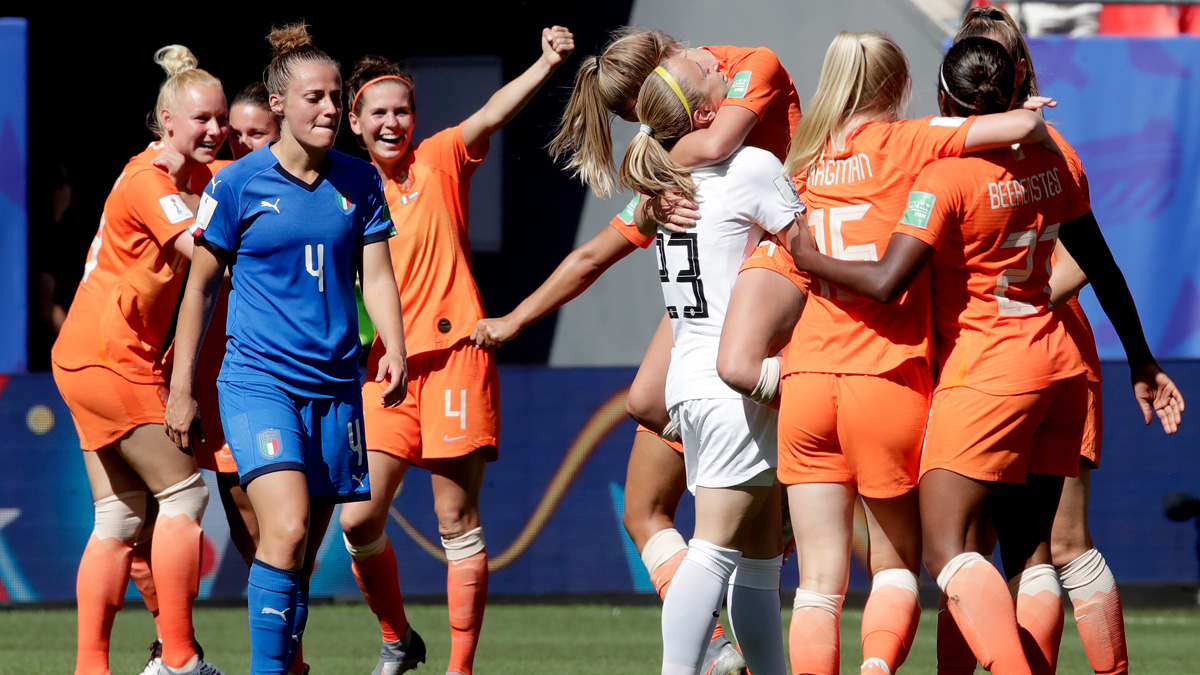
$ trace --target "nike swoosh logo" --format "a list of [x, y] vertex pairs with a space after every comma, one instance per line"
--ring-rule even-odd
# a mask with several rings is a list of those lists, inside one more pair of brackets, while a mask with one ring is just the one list
[[464, 439], [466, 438], [466, 435], [451, 438], [447, 435], [444, 435], [443, 441], [448, 443]]

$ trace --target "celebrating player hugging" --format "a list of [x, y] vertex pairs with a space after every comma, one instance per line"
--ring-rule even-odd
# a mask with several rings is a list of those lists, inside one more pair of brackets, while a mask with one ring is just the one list
[[[1129, 289], [1098, 227], [1078, 154], [1046, 122], [1028, 47], [1008, 13], [972, 8], [937, 71], [938, 116], [904, 119], [913, 84], [902, 46], [884, 32], [837, 33], [828, 48], [805, 117], [789, 72], [768, 47], [689, 46], [654, 28], [619, 27], [599, 53], [581, 60], [549, 153], [600, 198], [623, 188], [636, 195], [605, 229], [563, 260], [547, 280], [507, 315], [487, 319], [472, 271], [467, 212], [471, 177], [488, 155], [491, 137], [516, 117], [575, 51], [575, 36], [563, 26], [542, 29], [536, 59], [463, 121], [415, 142], [418, 86], [412, 73], [383, 55], [359, 57], [343, 84], [340, 64], [314, 45], [303, 22], [274, 29], [265, 82], [247, 85], [228, 108], [221, 84], [178, 44], [155, 55], [167, 72], [153, 116], [158, 140], [128, 163], [107, 200], [74, 303], [53, 350], [53, 376], [76, 424], [94, 500], [95, 525], [79, 566], [77, 674], [107, 675], [111, 627], [131, 576], [155, 617], [157, 634], [146, 673], [221, 675], [196, 644], [191, 618], [200, 576], [200, 523], [209, 497], [197, 467], [213, 470], [236, 547], [249, 567], [246, 587], [252, 674], [308, 673], [301, 646], [309, 611], [309, 580], [336, 505], [353, 576], [381, 629], [373, 675], [411, 671], [435, 652], [409, 623], [399, 581], [405, 566], [385, 533], [393, 500], [411, 465], [428, 471], [446, 570], [449, 674], [472, 674], [487, 602], [489, 565], [480, 508], [486, 465], [499, 459], [500, 381], [494, 350], [589, 288], [617, 260], [651, 245], [666, 310], [627, 395], [626, 409], [638, 423], [624, 483], [623, 523], [663, 603], [661, 673], [669, 675], [822, 674], [840, 673], [840, 619], [849, 581], [857, 504], [864, 505], [871, 587], [861, 624], [862, 673], [895, 675], [908, 658], [919, 626], [921, 565], [942, 592], [937, 624], [937, 672], [1055, 673], [1066, 594], [1094, 671], [1128, 673], [1121, 604], [1112, 574], [1086, 528], [1090, 476], [1100, 456], [1100, 362], [1076, 292], [1090, 282], [1128, 357], [1137, 405], [1172, 435], [1182, 420], [1184, 397], [1151, 354]], [[781, 566], [794, 545], [799, 577], [785, 651], [780, 608]], [[609, 126], [616, 117], [639, 125], [618, 167]], [[356, 286], [376, 330], [362, 374]], [[689, 541], [674, 526], [684, 489], [695, 494], [695, 531]], [[332, 149], [344, 114], [364, 156], [357, 159]], [[228, 133], [234, 162], [214, 159]], [[725, 605], [736, 646], [718, 622]], [[991, 562], [998, 542], [1005, 576]]]

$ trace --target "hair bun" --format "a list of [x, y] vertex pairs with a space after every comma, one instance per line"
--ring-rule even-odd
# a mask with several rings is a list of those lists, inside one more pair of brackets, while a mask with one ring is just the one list
[[170, 78], [178, 74], [198, 67], [198, 61], [192, 52], [187, 47], [175, 44], [166, 46], [156, 51], [154, 57], [154, 62], [162, 67]]
[[306, 46], [312, 46], [313, 42], [306, 23], [301, 22], [272, 28], [266, 40], [271, 44], [273, 51], [273, 58], [277, 59], [286, 54]]

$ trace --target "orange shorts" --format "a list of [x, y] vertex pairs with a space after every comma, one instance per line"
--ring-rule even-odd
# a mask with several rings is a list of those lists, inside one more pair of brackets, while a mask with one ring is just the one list
[[932, 382], [928, 365], [922, 360], [913, 358], [890, 372], [879, 375], [856, 375], [802, 372], [786, 375], [782, 381], [778, 444], [779, 461], [777, 475], [783, 484], [853, 482], [864, 497], [887, 498], [903, 495], [916, 487]]
[[496, 461], [500, 421], [499, 400], [499, 378], [493, 352], [477, 347], [467, 339], [450, 348], [417, 354], [408, 358], [409, 382], [407, 397], [398, 407], [382, 408], [381, 399], [384, 383], [376, 383], [370, 375], [362, 388], [365, 430], [368, 450], [384, 452], [424, 467], [424, 460], [446, 459], [465, 456], [481, 448], [488, 448], [487, 461]]
[[52, 363], [52, 371], [55, 382], [71, 413], [83, 451], [96, 451], [109, 447], [140, 425], [164, 423], [165, 404], [169, 391], [165, 382], [143, 384], [132, 382], [111, 370], [100, 366], [90, 366], [76, 370], [66, 370]]
[[1084, 425], [1083, 438], [1080, 455], [1091, 462], [1094, 468], [1098, 468], [1099, 464], [1102, 446], [1103, 417], [1102, 410], [1102, 383], [1088, 380], [1088, 398], [1087, 413]]
[[1028, 473], [1072, 477], [1077, 476], [1088, 403], [1086, 375], [1081, 374], [1052, 383], [1038, 392], [1010, 395], [992, 395], [962, 385], [937, 391], [933, 398], [921, 467], [922, 475], [933, 469], [945, 469], [976, 480], [1023, 484]]
[[807, 294], [809, 287], [810, 279], [808, 275], [798, 270], [789, 251], [775, 236], [771, 235], [763, 239], [750, 255], [742, 264], [739, 272], [754, 268], [761, 268], [773, 271], [785, 277], [794, 283], [801, 292]]
[[204, 439], [196, 444], [193, 449], [198, 467], [221, 473], [237, 473], [237, 467], [230, 449], [226, 442], [220, 415], [215, 378], [203, 384], [197, 382], [194, 386], [194, 393], [201, 417]]
[[645, 426], [639, 424], [636, 431], [639, 433], [644, 433], [652, 435], [671, 448], [682, 455], [684, 451], [683, 446], [681, 441], [670, 441], [660, 436]]

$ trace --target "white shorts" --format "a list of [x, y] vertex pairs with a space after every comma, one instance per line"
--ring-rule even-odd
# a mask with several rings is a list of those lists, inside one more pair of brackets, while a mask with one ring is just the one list
[[688, 490], [694, 493], [696, 487], [721, 488], [740, 486], [768, 486], [774, 483], [777, 460], [777, 411], [742, 398], [730, 399], [693, 399], [682, 401], [670, 409], [670, 416], [679, 431], [683, 446]]

